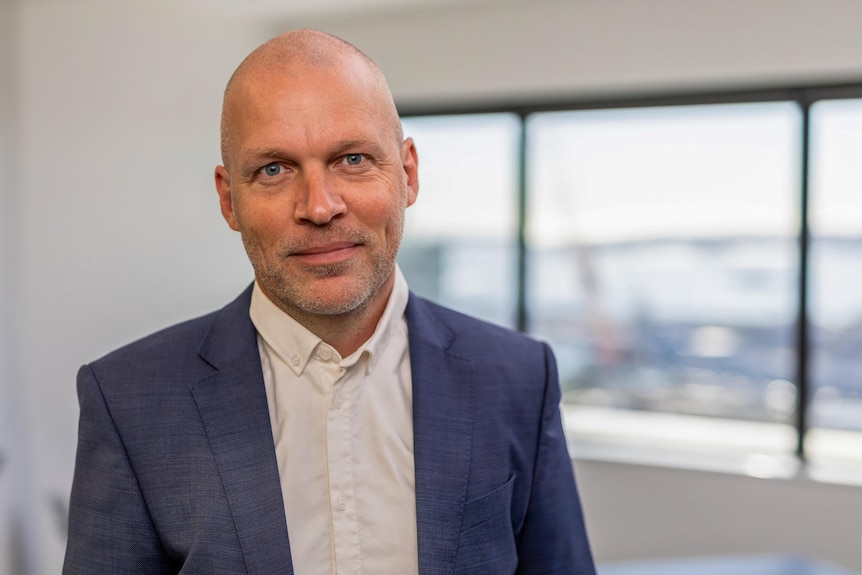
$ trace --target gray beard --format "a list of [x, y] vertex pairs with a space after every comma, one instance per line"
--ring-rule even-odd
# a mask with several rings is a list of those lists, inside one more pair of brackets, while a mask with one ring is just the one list
[[[376, 252], [370, 272], [352, 293], [345, 293], [339, 301], [334, 303], [318, 297], [293, 281], [278, 264], [283, 259], [313, 244], [304, 245], [297, 242], [279, 246], [276, 252], [276, 265], [269, 265], [258, 245], [241, 233], [244, 246], [257, 276], [270, 297], [275, 299], [283, 310], [295, 309], [306, 314], [333, 316], [343, 315], [359, 310], [371, 302], [373, 297], [393, 272], [395, 267], [395, 259], [403, 230], [403, 225], [398, 227], [398, 237], [392, 238], [395, 243], [393, 252]], [[340, 239], [350, 238], [350, 240], [370, 247], [374, 251], [377, 239], [372, 235], [359, 230], [349, 233], [336, 233], [326, 232], [314, 240], [324, 242], [329, 241], [329, 236]], [[332, 278], [349, 273], [355, 262], [348, 261], [313, 267], [313, 272], [318, 279]]]

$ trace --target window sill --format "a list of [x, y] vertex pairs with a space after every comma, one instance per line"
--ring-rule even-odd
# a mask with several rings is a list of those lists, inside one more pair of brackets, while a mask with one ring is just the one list
[[570, 453], [575, 460], [589, 460], [735, 474], [758, 478], [812, 480], [820, 482], [862, 486], [862, 433], [819, 428], [811, 430], [807, 439], [810, 460], [803, 464], [794, 454], [796, 440], [795, 429], [787, 424], [745, 421], [709, 417], [564, 404], [562, 408]]

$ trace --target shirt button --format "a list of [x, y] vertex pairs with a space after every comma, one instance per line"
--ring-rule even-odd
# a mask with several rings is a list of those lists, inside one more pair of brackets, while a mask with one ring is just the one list
[[290, 359], [291, 363], [295, 366], [299, 365], [301, 360], [300, 356], [297, 354], [293, 354]]
[[331, 359], [332, 355], [330, 349], [329, 349], [325, 347], [321, 347], [319, 350], [319, 358], [323, 361], [327, 361]]
[[334, 398], [334, 405], [336, 409], [340, 409], [343, 407], [344, 403], [344, 399], [342, 395], [341, 394], [337, 394]]
[[337, 505], [339, 510], [343, 511], [347, 509], [347, 503], [344, 497], [338, 497], [337, 501]]

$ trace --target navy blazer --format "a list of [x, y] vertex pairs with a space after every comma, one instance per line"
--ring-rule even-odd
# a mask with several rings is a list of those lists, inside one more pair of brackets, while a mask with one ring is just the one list
[[[151, 335], [80, 369], [78, 391], [81, 413], [64, 574], [293, 574], [288, 533], [304, 525], [286, 524], [255, 329], [248, 314], [251, 288], [222, 310]], [[447, 310], [411, 294], [406, 311], [413, 385], [415, 487], [420, 574], [539, 574], [594, 575], [594, 569], [558, 408], [560, 393], [554, 358], [548, 346], [511, 331]]]

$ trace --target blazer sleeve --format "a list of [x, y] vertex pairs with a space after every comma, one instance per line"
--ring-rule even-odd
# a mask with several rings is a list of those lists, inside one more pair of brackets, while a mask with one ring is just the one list
[[560, 409], [561, 394], [555, 360], [550, 348], [544, 343], [546, 381], [540, 431], [529, 504], [518, 542], [518, 575], [596, 575], [574, 476], [572, 464], [567, 449]]
[[87, 365], [78, 372], [77, 388], [80, 407], [78, 446], [70, 503], [68, 539], [63, 574], [142, 574], [153, 575], [173, 573], [169, 560], [162, 548], [150, 517], [136, 477], [100, 386], [93, 372]]

